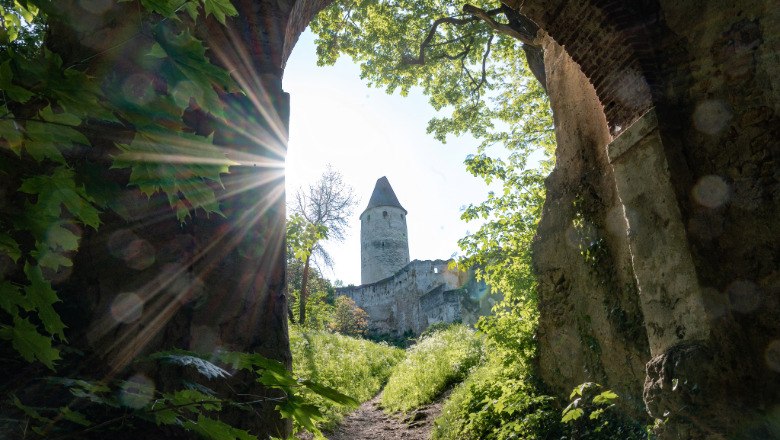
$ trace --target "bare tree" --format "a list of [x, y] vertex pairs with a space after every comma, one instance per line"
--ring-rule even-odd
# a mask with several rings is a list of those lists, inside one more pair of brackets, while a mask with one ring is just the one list
[[[317, 181], [306, 188], [300, 188], [296, 193], [290, 209], [293, 214], [301, 217], [309, 224], [316, 228], [324, 231], [323, 238], [341, 241], [345, 238], [348, 221], [358, 201], [351, 186], [345, 184], [340, 172], [328, 165], [323, 173]], [[299, 320], [301, 324], [305, 323], [305, 312], [310, 264], [312, 255], [314, 255], [329, 267], [333, 265], [330, 256], [323, 247], [321, 238], [304, 244], [309, 249], [302, 249], [300, 253], [304, 262], [299, 305]]]

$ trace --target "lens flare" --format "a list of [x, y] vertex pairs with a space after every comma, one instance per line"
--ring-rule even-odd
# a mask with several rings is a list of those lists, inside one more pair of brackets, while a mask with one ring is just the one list
[[780, 340], [773, 340], [767, 347], [765, 351], [765, 360], [768, 367], [774, 371], [780, 372]]
[[693, 118], [694, 127], [701, 132], [710, 135], [717, 135], [725, 129], [732, 118], [732, 114], [726, 103], [720, 100], [706, 100], [699, 103], [694, 111]]
[[114, 298], [110, 308], [110, 312], [113, 318], [118, 322], [128, 324], [136, 321], [141, 318], [143, 311], [144, 300], [136, 294], [131, 292], [127, 293], [121, 293]]
[[135, 409], [139, 409], [144, 407], [154, 398], [155, 386], [154, 382], [143, 374], [136, 374], [122, 384], [119, 396], [120, 401], [124, 406]]
[[728, 184], [720, 176], [714, 175], [708, 175], [699, 179], [692, 190], [692, 198], [699, 204], [705, 207], [713, 209], [721, 207], [729, 200], [730, 194], [730, 189]]

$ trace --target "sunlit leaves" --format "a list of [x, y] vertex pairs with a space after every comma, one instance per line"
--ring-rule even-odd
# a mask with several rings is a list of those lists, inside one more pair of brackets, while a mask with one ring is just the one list
[[225, 24], [226, 17], [237, 15], [237, 12], [229, 0], [141, 0], [141, 4], [148, 10], [156, 13], [168, 18], [174, 18], [178, 12], [183, 11], [187, 13], [191, 18], [195, 19], [198, 15], [197, 11], [200, 4], [203, 6], [206, 16], [213, 15], [220, 23]]
[[310, 256], [315, 244], [326, 237], [327, 231], [327, 227], [323, 225], [316, 225], [308, 222], [299, 214], [293, 214], [287, 221], [287, 243], [295, 258], [301, 261], [305, 261]]
[[229, 0], [203, 0], [203, 5], [207, 16], [213, 14], [220, 23], [224, 24], [227, 16], [233, 16], [238, 14], [236, 10]]
[[173, 133], [160, 131], [139, 133], [130, 144], [117, 145], [122, 152], [114, 158], [114, 168], [131, 168], [129, 184], [136, 186], [149, 197], [159, 191], [166, 195], [179, 220], [183, 221], [190, 215], [190, 211], [200, 208], [209, 213], [221, 213], [212, 185], [221, 186], [220, 174], [228, 172], [228, 167], [235, 163], [225, 158], [225, 153], [211, 143], [212, 139], [187, 133]]

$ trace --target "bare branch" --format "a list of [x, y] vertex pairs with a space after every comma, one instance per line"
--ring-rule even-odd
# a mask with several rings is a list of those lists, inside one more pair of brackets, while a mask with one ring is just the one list
[[[490, 26], [493, 30], [516, 39], [527, 45], [535, 45], [534, 40], [536, 35], [529, 35], [521, 32], [510, 25], [498, 22], [493, 17], [495, 10], [488, 11], [466, 3], [463, 8], [463, 12], [481, 20]], [[501, 8], [496, 11], [501, 12]]]
[[443, 17], [434, 21], [425, 38], [420, 46], [418, 58], [413, 58], [409, 56], [404, 56], [402, 63], [406, 65], [421, 65], [425, 64], [425, 51], [431, 43], [436, 33], [438, 26], [445, 23], [455, 25], [462, 25], [478, 20], [474, 17], [463, 18], [449, 17]]
[[487, 60], [490, 53], [494, 35], [491, 35], [487, 43], [485, 53], [484, 51], [482, 62], [482, 70], [481, 79], [479, 83], [475, 87], [472, 92], [477, 92], [486, 82], [486, 74], [487, 76], [486, 68]]

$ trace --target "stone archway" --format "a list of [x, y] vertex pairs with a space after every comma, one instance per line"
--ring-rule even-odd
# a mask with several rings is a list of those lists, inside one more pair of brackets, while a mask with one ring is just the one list
[[[559, 166], [548, 181], [549, 198], [535, 248], [542, 303], [541, 374], [561, 392], [581, 378], [600, 378], [627, 394], [639, 414], [646, 408], [656, 417], [672, 416], [668, 435], [690, 438], [717, 433], [740, 435], [765, 429], [760, 426], [780, 397], [780, 388], [760, 385], [778, 382], [778, 367], [774, 359], [780, 326], [772, 317], [778, 313], [778, 227], [772, 219], [778, 208], [777, 156], [778, 62], [769, 49], [777, 40], [778, 15], [768, 2], [756, 1], [740, 5], [718, 2], [702, 6], [655, 1], [626, 3], [597, 0], [503, 2], [535, 21], [548, 34], [546, 63], [559, 143]], [[284, 54], [288, 54], [298, 32], [328, 1], [296, 2], [288, 27]], [[568, 366], [571, 374], [562, 374], [553, 367], [562, 347], [581, 351]], [[583, 253], [582, 237], [599, 245]], [[672, 387], [682, 381], [693, 385]]]
[[[551, 36], [546, 40], [551, 94], [561, 93], [554, 103], [561, 147], [558, 172], [549, 180], [550, 195], [536, 247], [543, 312], [541, 373], [560, 392], [581, 378], [600, 377], [634, 399], [635, 411], [642, 412], [638, 394], [645, 376], [642, 365], [649, 360], [644, 399], [654, 416], [672, 413], [672, 429], [683, 438], [697, 438], [709, 433], [736, 434], [746, 424], [759, 438], [780, 398], [780, 300], [778, 296], [779, 223], [773, 220], [780, 203], [777, 172], [780, 62], [770, 49], [780, 44], [780, 18], [770, 2], [758, 0], [740, 5], [712, 1], [705, 6], [650, 0], [632, 5], [604, 0], [552, 1], [505, 2], [534, 20]], [[126, 274], [115, 269], [105, 247], [112, 233], [124, 228], [166, 253], [134, 281], [153, 282], [169, 263], [185, 268], [175, 273], [189, 275], [195, 266], [207, 267], [209, 276], [198, 280], [198, 290], [229, 292], [229, 298], [212, 297], [215, 307], [225, 307], [225, 315], [211, 314], [174, 304], [155, 326], [146, 351], [194, 343], [188, 337], [196, 326], [210, 328], [224, 345], [241, 350], [254, 350], [289, 363], [284, 302], [283, 198], [275, 197], [259, 210], [262, 214], [243, 247], [215, 258], [200, 258], [255, 202], [230, 204], [227, 219], [198, 218], [182, 229], [173, 220], [155, 223], [108, 218], [102, 233], [84, 236], [84, 252], [76, 261], [70, 295], [76, 297], [86, 291], [91, 300], [80, 314], [94, 317], [115, 295]], [[221, 144], [240, 152], [283, 160], [289, 101], [281, 86], [284, 64], [298, 35], [329, 0], [269, 1], [235, 0], [240, 16], [229, 21], [228, 32], [205, 26], [203, 38], [223, 50], [215, 60], [234, 71], [252, 97], [226, 97], [237, 108], [250, 109], [246, 127], [263, 134], [250, 141], [237, 130], [221, 129]], [[66, 32], [71, 49], [100, 32], [121, 32], [122, 19], [73, 16], [79, 35]], [[557, 351], [550, 339], [556, 331], [566, 335], [566, 346], [579, 347], [566, 374], [547, 366]], [[269, 406], [258, 419], [240, 423], [262, 434], [286, 431]], [[604, 239], [599, 259], [589, 263], [579, 247], [591, 228]], [[236, 181], [250, 177], [272, 182], [281, 179], [265, 169], [236, 175]], [[247, 197], [259, 199], [275, 191], [270, 185], [260, 185]], [[62, 10], [79, 11], [78, 2], [68, 1]], [[129, 334], [137, 329], [128, 327], [115, 330]], [[567, 252], [545, 254], [557, 246]], [[609, 268], [605, 278], [597, 269]], [[120, 55], [133, 55], [131, 47]]]

